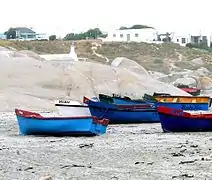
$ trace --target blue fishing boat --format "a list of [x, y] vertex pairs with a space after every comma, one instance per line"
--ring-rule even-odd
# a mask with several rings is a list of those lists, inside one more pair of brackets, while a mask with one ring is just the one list
[[84, 103], [88, 104], [89, 110], [90, 108], [91, 115], [101, 118], [105, 118], [110, 120], [110, 123], [116, 124], [133, 123], [155, 122], [159, 122], [159, 119], [156, 108], [152, 105], [150, 108], [149, 104], [140, 104], [128, 105], [119, 104], [121, 105], [116, 104], [101, 102], [93, 101], [85, 97], [84, 98]]
[[130, 105], [135, 104], [147, 104], [147, 102], [141, 99], [137, 99], [133, 100], [130, 98], [126, 96], [122, 97], [116, 94], [114, 94], [111, 96], [103, 94], [99, 94], [99, 100], [102, 102], [110, 103], [119, 104], [132, 104]]
[[186, 112], [180, 109], [168, 108], [169, 107], [158, 106], [157, 108], [160, 119], [161, 125], [164, 132], [189, 132], [208, 131], [212, 131], [212, 114], [199, 113], [193, 114]]
[[104, 118], [98, 118], [90, 116], [72, 117], [44, 117], [37, 113], [27, 111], [18, 109], [15, 109], [20, 131], [20, 134], [25, 135], [79, 135], [91, 135], [91, 136], [103, 134], [106, 132], [107, 126], [109, 122], [109, 120]]

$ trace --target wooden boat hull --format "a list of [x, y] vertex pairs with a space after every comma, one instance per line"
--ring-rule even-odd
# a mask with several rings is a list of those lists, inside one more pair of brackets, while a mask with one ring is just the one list
[[159, 122], [159, 118], [157, 112], [155, 108], [146, 108], [144, 104], [144, 106], [140, 105], [120, 105], [112, 104], [101, 102], [95, 102], [90, 100], [86, 100], [87, 105], [88, 104], [91, 114], [92, 115], [100, 118], [103, 117], [110, 120], [110, 123], [115, 124], [123, 124], [136, 123], [155, 122]]
[[186, 96], [155, 96], [145, 95], [144, 98], [147, 101], [155, 104], [155, 106], [162, 106], [179, 109], [186, 110], [190, 110], [195, 111], [202, 110], [206, 111], [209, 109], [210, 101], [210, 97], [206, 97], [198, 96], [200, 97]]
[[44, 117], [37, 113], [21, 110], [16, 109], [15, 112], [17, 117], [20, 133], [20, 134], [25, 135], [97, 135], [104, 134], [106, 131], [109, 120], [105, 119], [102, 119], [89, 116], [79, 117]]
[[161, 125], [164, 132], [191, 132], [212, 131], [212, 114], [191, 114], [178, 109], [170, 108], [160, 106], [157, 108], [160, 119]]

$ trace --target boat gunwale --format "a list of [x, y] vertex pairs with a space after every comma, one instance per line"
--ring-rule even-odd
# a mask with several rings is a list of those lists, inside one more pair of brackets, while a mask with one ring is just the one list
[[77, 107], [84, 108], [88, 108], [88, 106], [84, 105], [78, 105], [64, 104], [55, 104], [55, 106], [59, 106], [72, 107]]
[[125, 108], [121, 109], [122, 108], [112, 107], [114, 108], [110, 107], [111, 108], [100, 106], [102, 107], [93, 105], [88, 105], [89, 108], [106, 109], [105, 110], [113, 111], [117, 111], [130, 112], [157, 112], [156, 108], [150, 108], [146, 109], [148, 108], [139, 109], [137, 108], [138, 109], [134, 108], [127, 108], [129, 109]]
[[157, 111], [159, 115], [162, 114], [172, 116], [184, 118], [187, 118], [199, 120], [211, 120], [212, 122], [212, 113], [209, 113], [205, 114], [207, 113], [192, 114], [188, 112], [183, 111], [182, 109], [170, 108], [162, 106], [158, 106], [157, 109]]
[[197, 99], [204, 98], [209, 98], [210, 100], [210, 96], [194, 96], [196, 97], [192, 96], [180, 96], [175, 95], [171, 96], [151, 96], [154, 98], [173, 98], [171, 97], [175, 98], [179, 97], [180, 98], [195, 98], [193, 99], [199, 98]]
[[171, 104], [199, 104], [197, 105], [202, 104], [209, 104], [209, 102], [164, 102], [158, 101], [153, 103], [158, 103]]

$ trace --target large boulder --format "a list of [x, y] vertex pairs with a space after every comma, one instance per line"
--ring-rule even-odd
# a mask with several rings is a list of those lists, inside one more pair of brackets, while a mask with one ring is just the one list
[[203, 66], [205, 64], [201, 57], [197, 58], [196, 58], [192, 60], [191, 61], [192, 65], [197, 66]]
[[112, 61], [111, 66], [116, 67], [125, 68], [132, 71], [137, 73], [143, 75], [149, 76], [149, 74], [147, 70], [136, 62], [127, 58], [123, 57], [118, 57], [116, 58]]
[[198, 83], [196, 79], [191, 77], [187, 77], [183, 78], [179, 78], [177, 79], [172, 83], [175, 85], [180, 85], [180, 84], [189, 86], [190, 87], [197, 87], [197, 83]]
[[169, 93], [173, 95], [190, 95], [185, 92], [171, 85], [161, 82], [143, 74], [143, 75], [126, 68], [114, 67], [97, 63], [82, 62], [58, 61], [55, 62], [51, 61], [38, 61], [35, 59], [27, 57], [12, 57], [12, 62], [5, 59], [1, 60], [0, 72], [3, 80], [0, 85], [1, 90], [2, 90], [0, 98], [1, 102], [0, 107], [2, 111], [8, 110], [12, 111], [16, 108], [24, 108], [34, 110], [55, 110], [54, 101], [61, 98], [82, 101], [83, 96], [93, 97], [101, 93], [109, 94], [116, 93], [129, 96], [135, 98], [141, 98], [145, 92], [151, 94], [155, 92], [162, 92]]
[[19, 52], [22, 53], [24, 55], [35, 59], [38, 60], [44, 61], [45, 59], [41, 57], [41, 56], [34, 52], [29, 50], [23, 50]]
[[208, 77], [201, 77], [199, 78], [199, 82], [198, 86], [203, 90], [212, 90], [212, 79]]

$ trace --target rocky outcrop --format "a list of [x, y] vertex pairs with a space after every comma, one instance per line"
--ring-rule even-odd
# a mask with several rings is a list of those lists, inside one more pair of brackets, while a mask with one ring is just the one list
[[197, 58], [196, 58], [192, 60], [191, 61], [192, 65], [197, 66], [203, 66], [205, 63], [202, 59], [201, 57]]
[[141, 75], [144, 75], [149, 76], [149, 74], [147, 70], [136, 62], [127, 58], [123, 57], [118, 57], [116, 58], [112, 61], [111, 66], [116, 67], [127, 69], [133, 71], [131, 72], [135, 72]]
[[121, 63], [117, 65], [118, 67], [103, 64], [86, 62], [54, 61], [39, 61], [31, 57], [16, 57], [10, 56], [9, 60], [6, 58], [1, 59], [1, 64], [0, 68], [2, 81], [0, 85], [1, 90], [0, 99], [2, 103], [0, 105], [1, 110], [13, 110], [18, 107], [36, 110], [38, 109], [47, 110], [51, 110], [55, 109], [54, 105], [54, 101], [59, 98], [65, 98], [81, 101], [83, 96], [93, 97], [98, 95], [100, 93], [110, 94], [115, 93], [129, 96], [133, 98], [141, 98], [145, 92], [151, 94], [155, 92], [160, 92], [169, 93], [175, 95], [190, 95], [185, 92], [173, 86], [173, 85], [164, 83], [152, 78], [146, 70], [135, 62], [128, 59], [122, 59]]

